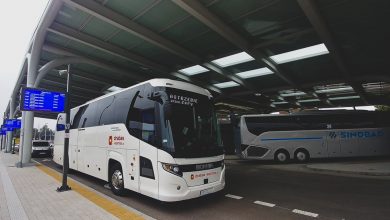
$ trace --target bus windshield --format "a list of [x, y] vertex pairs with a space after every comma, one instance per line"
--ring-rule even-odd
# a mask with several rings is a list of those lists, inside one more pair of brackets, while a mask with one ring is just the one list
[[162, 149], [177, 157], [187, 158], [202, 157], [221, 155], [223, 151], [219, 130], [213, 107], [213, 100], [207, 96], [181, 90], [169, 88], [165, 88], [169, 100], [167, 100], [170, 104], [169, 117], [165, 118], [167, 110], [162, 109]]

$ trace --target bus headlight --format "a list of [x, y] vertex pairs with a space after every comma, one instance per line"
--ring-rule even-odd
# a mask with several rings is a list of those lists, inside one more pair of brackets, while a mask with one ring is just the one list
[[162, 166], [164, 170], [178, 176], [182, 177], [182, 173], [179, 166], [176, 164], [172, 164], [162, 163]]

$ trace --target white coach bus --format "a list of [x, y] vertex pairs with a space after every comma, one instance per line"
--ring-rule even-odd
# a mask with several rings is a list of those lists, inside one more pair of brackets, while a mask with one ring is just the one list
[[[71, 110], [71, 121], [69, 152], [69, 162], [70, 168], [109, 182], [111, 189], [115, 194], [123, 195], [125, 188], [162, 201], [179, 201], [198, 197], [222, 190], [225, 185], [225, 177], [224, 154], [211, 95], [208, 91], [199, 87], [183, 82], [166, 79], [153, 79], [119, 91], [111, 93], [88, 102]], [[64, 114], [59, 114], [58, 119], [58, 130], [55, 136], [54, 155], [53, 160], [58, 164], [63, 165], [64, 133], [63, 129]]]
[[245, 115], [241, 117], [240, 125], [241, 139], [241, 156], [247, 159], [270, 160], [275, 160], [281, 162], [285, 162], [290, 159], [294, 159], [301, 162], [306, 161], [310, 158], [354, 157], [357, 156], [373, 156], [386, 155], [390, 154], [390, 117], [389, 113], [380, 112], [358, 111], [310, 111], [292, 114], [282, 115]]

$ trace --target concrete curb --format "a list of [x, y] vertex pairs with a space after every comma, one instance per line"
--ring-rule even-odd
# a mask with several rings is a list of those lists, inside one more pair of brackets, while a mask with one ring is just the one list
[[390, 176], [390, 172], [377, 172], [361, 171], [357, 171], [339, 170], [329, 169], [323, 168], [313, 167], [310, 165], [306, 165], [306, 168], [316, 171], [327, 172], [331, 172], [347, 174], [354, 174], [370, 176]]

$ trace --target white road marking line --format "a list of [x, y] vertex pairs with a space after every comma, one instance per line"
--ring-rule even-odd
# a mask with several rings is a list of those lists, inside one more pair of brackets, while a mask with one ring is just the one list
[[256, 201], [253, 203], [260, 205], [270, 207], [274, 207], [276, 204], [269, 203], [261, 201]]
[[319, 216], [319, 214], [305, 211], [297, 209], [292, 210], [293, 213], [295, 213], [308, 216], [313, 217], [315, 218]]
[[226, 194], [225, 197], [229, 197], [230, 198], [239, 200], [243, 198], [244, 197], [229, 194]]

